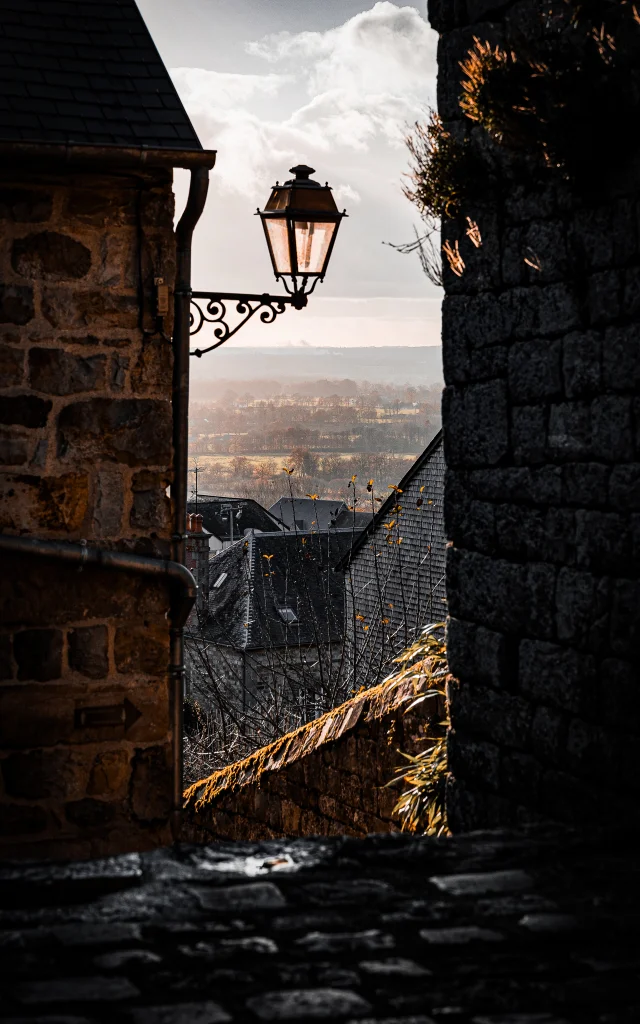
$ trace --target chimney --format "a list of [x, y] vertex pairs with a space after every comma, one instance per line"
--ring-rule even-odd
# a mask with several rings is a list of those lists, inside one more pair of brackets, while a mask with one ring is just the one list
[[186, 623], [186, 628], [197, 629], [199, 620], [203, 619], [206, 615], [209, 595], [209, 534], [203, 529], [203, 516], [199, 514], [187, 514], [186, 564], [194, 576], [198, 587], [196, 603]]

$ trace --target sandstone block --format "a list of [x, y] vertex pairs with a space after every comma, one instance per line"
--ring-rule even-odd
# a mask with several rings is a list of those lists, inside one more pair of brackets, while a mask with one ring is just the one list
[[144, 470], [135, 474], [132, 481], [133, 500], [130, 515], [130, 526], [142, 530], [148, 530], [168, 528], [170, 521], [171, 504], [166, 492], [168, 480], [165, 475]]
[[124, 488], [121, 469], [117, 466], [107, 464], [101, 466], [95, 478], [95, 496], [93, 512], [93, 527], [96, 537], [116, 537], [120, 534], [124, 504]]
[[157, 746], [136, 752], [133, 762], [131, 790], [131, 804], [133, 812], [138, 819], [146, 821], [166, 819], [171, 809], [171, 792], [172, 780], [169, 748], [162, 746]]
[[27, 438], [19, 437], [14, 438], [6, 436], [0, 436], [0, 465], [9, 466], [21, 466], [28, 462], [34, 446]]
[[68, 742], [73, 731], [74, 699], [69, 695], [62, 697], [46, 692], [49, 688], [29, 685], [23, 686], [6, 686], [0, 689], [0, 747], [6, 750], [48, 747], [58, 743]]
[[18, 668], [17, 677], [21, 680], [49, 681], [60, 677], [62, 669], [62, 656], [63, 636], [61, 631], [56, 629], [31, 629], [20, 631], [15, 634], [13, 644], [14, 655]]
[[65, 395], [88, 391], [105, 389], [106, 356], [100, 355], [83, 358], [58, 349], [32, 348], [29, 353], [29, 361], [30, 383], [35, 390], [54, 395]]
[[[98, 290], [82, 290], [48, 286], [43, 288], [42, 303], [42, 314], [53, 327], [65, 330], [89, 327], [93, 330], [99, 329], [120, 328], [127, 330], [137, 329], [138, 320], [138, 301], [134, 295], [128, 295], [102, 289]], [[25, 323], [33, 316], [33, 311], [26, 320], [11, 321]]]
[[33, 287], [20, 285], [0, 285], [0, 323], [7, 324], [25, 325], [34, 317], [34, 310]]
[[108, 650], [108, 633], [107, 626], [79, 627], [68, 631], [68, 655], [70, 668], [90, 678], [98, 679], [107, 677], [109, 667]]
[[12, 267], [16, 273], [29, 279], [40, 279], [52, 281], [80, 279], [87, 275], [91, 267], [91, 252], [84, 244], [67, 235], [52, 230], [28, 235], [14, 241], [12, 249]]
[[61, 412], [58, 419], [58, 452], [62, 459], [104, 459], [130, 465], [169, 464], [172, 452], [171, 437], [172, 424], [170, 403], [158, 400], [147, 400], [95, 398], [91, 400], [67, 405]]
[[67, 473], [58, 477], [22, 478], [23, 482], [33, 484], [33, 492], [32, 506], [30, 510], [32, 519], [39, 526], [46, 529], [73, 532], [79, 530], [84, 522], [87, 511], [89, 498], [89, 486], [87, 476], [81, 473]]
[[24, 351], [19, 348], [7, 345], [0, 345], [0, 380], [3, 388], [18, 385], [22, 383], [24, 375]]
[[133, 391], [138, 394], [145, 394], [155, 391], [167, 391], [171, 389], [172, 381], [173, 358], [171, 346], [162, 338], [153, 338], [144, 340], [137, 360], [131, 371], [131, 386]]
[[1, 187], [0, 192], [0, 220], [7, 220], [19, 223], [33, 223], [44, 222], [50, 219], [52, 212], [53, 194], [49, 191], [37, 188]]
[[104, 188], [75, 188], [70, 191], [66, 206], [67, 211], [70, 217], [84, 223], [99, 227], [123, 225], [136, 225], [136, 211], [135, 207], [136, 193], [131, 189], [115, 189], [111, 187]]
[[33, 395], [3, 396], [0, 406], [0, 424], [20, 426], [33, 429], [45, 427], [48, 415], [52, 407], [52, 402]]
[[113, 821], [116, 809], [114, 805], [91, 797], [85, 798], [67, 803], [65, 807], [65, 815], [68, 821], [82, 829], [104, 827]]
[[168, 628], [155, 625], [133, 626], [118, 627], [116, 631], [114, 649], [116, 667], [119, 673], [143, 672], [152, 675], [160, 675], [167, 671], [169, 659], [169, 637]]
[[11, 754], [0, 762], [5, 790], [9, 796], [25, 799], [49, 799], [68, 800], [83, 793], [86, 785], [86, 768], [83, 757], [71, 753], [68, 748], [55, 748], [48, 750], [38, 750]]
[[118, 354], [111, 356], [109, 371], [109, 380], [111, 389], [115, 392], [124, 390], [126, 386], [127, 372], [130, 362], [129, 358], [123, 356]]
[[0, 836], [11, 837], [25, 835], [34, 835], [45, 831], [48, 826], [48, 818], [46, 812], [43, 808], [36, 806], [15, 805], [4, 803], [0, 805]]

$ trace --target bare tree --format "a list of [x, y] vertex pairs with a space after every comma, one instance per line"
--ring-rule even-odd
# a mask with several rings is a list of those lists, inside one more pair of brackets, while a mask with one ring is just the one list
[[[373, 538], [373, 570], [367, 584], [367, 616], [360, 614], [360, 585], [349, 566], [342, 575], [332, 571], [338, 554], [349, 549], [358, 535], [357, 512], [367, 501], [373, 514], [380, 502], [371, 479], [360, 494], [354, 474], [349, 491], [349, 507], [354, 515], [350, 531], [301, 532], [294, 528], [287, 539], [263, 535], [252, 554], [262, 563], [247, 575], [250, 541], [241, 541], [211, 563], [232, 573], [245, 573], [241, 598], [246, 599], [252, 644], [243, 647], [235, 624], [221, 615], [213, 635], [205, 620], [186, 637], [188, 665], [194, 682], [186, 716], [185, 775], [190, 782], [239, 759], [344, 702], [361, 688], [376, 685], [392, 671], [394, 658], [413, 642], [427, 622], [442, 620], [442, 605], [434, 605], [434, 594], [441, 583], [440, 573], [431, 571], [434, 538], [426, 527], [416, 546], [403, 545], [402, 494], [394, 484], [390, 517], [385, 516], [382, 539]], [[293, 467], [287, 467], [290, 496], [294, 496], [292, 483]], [[390, 592], [394, 594], [394, 609], [388, 608]]]

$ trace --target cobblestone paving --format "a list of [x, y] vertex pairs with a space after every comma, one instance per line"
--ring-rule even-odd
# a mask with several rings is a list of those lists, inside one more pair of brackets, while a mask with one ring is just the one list
[[450, 840], [415, 839], [394, 835], [355, 839], [320, 839], [192, 846], [67, 865], [3, 865], [0, 869], [1, 1022], [40, 1024], [218, 1024], [238, 1022], [329, 1020], [370, 1024], [634, 1024], [640, 1020], [638, 920], [640, 862], [632, 842], [539, 830], [527, 833], [477, 833]]

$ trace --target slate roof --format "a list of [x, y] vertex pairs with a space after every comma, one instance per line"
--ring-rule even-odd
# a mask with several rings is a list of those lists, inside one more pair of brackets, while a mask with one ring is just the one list
[[[344, 578], [331, 570], [350, 544], [350, 535], [341, 533], [302, 533], [276, 532], [269, 534], [252, 532], [211, 559], [209, 567], [210, 591], [208, 620], [201, 632], [216, 643], [243, 649], [262, 649], [277, 646], [337, 642], [342, 638], [344, 619]], [[287, 623], [281, 613], [290, 608], [296, 621]]]
[[338, 514], [335, 520], [335, 529], [341, 530], [348, 529], [358, 533], [367, 526], [369, 525], [372, 519], [372, 513], [365, 511], [353, 511], [346, 508]]
[[204, 495], [199, 495], [197, 502], [190, 500], [187, 504], [188, 513], [197, 512], [203, 516], [203, 526], [222, 542], [231, 540], [230, 524], [227, 511], [223, 511], [223, 506], [230, 506], [234, 519], [234, 540], [242, 537], [247, 529], [270, 533], [282, 527], [280, 521], [253, 499]]
[[430, 623], [442, 622], [446, 615], [446, 537], [444, 523], [444, 480], [445, 466], [442, 436], [440, 431], [398, 484], [400, 493], [392, 492], [372, 521], [357, 537], [351, 549], [335, 568], [347, 575], [346, 592], [346, 632], [353, 645], [353, 686], [374, 685], [388, 674], [392, 662], [416, 637], [422, 627]]
[[0, 140], [87, 145], [108, 145], [168, 150], [203, 150], [199, 140], [134, 0], [0, 0]]
[[[380, 506], [376, 512], [375, 516], [371, 517], [343, 559], [336, 567], [341, 571], [345, 571], [353, 557], [377, 529], [384, 523], [397, 501], [395, 492], [391, 491], [389, 496]], [[407, 491], [411, 483], [442, 446], [442, 429], [432, 439], [427, 447], [412, 465], [397, 486], [403, 493]], [[434, 463], [436, 470], [436, 478], [433, 483], [441, 498], [444, 485], [444, 461], [441, 465]]]
[[326, 530], [333, 526], [336, 519], [343, 511], [347, 511], [347, 504], [342, 500], [327, 499], [293, 498], [286, 496], [282, 496], [270, 507], [269, 511], [283, 521], [288, 528], [293, 529], [296, 524], [298, 529], [309, 530], [313, 529]]

